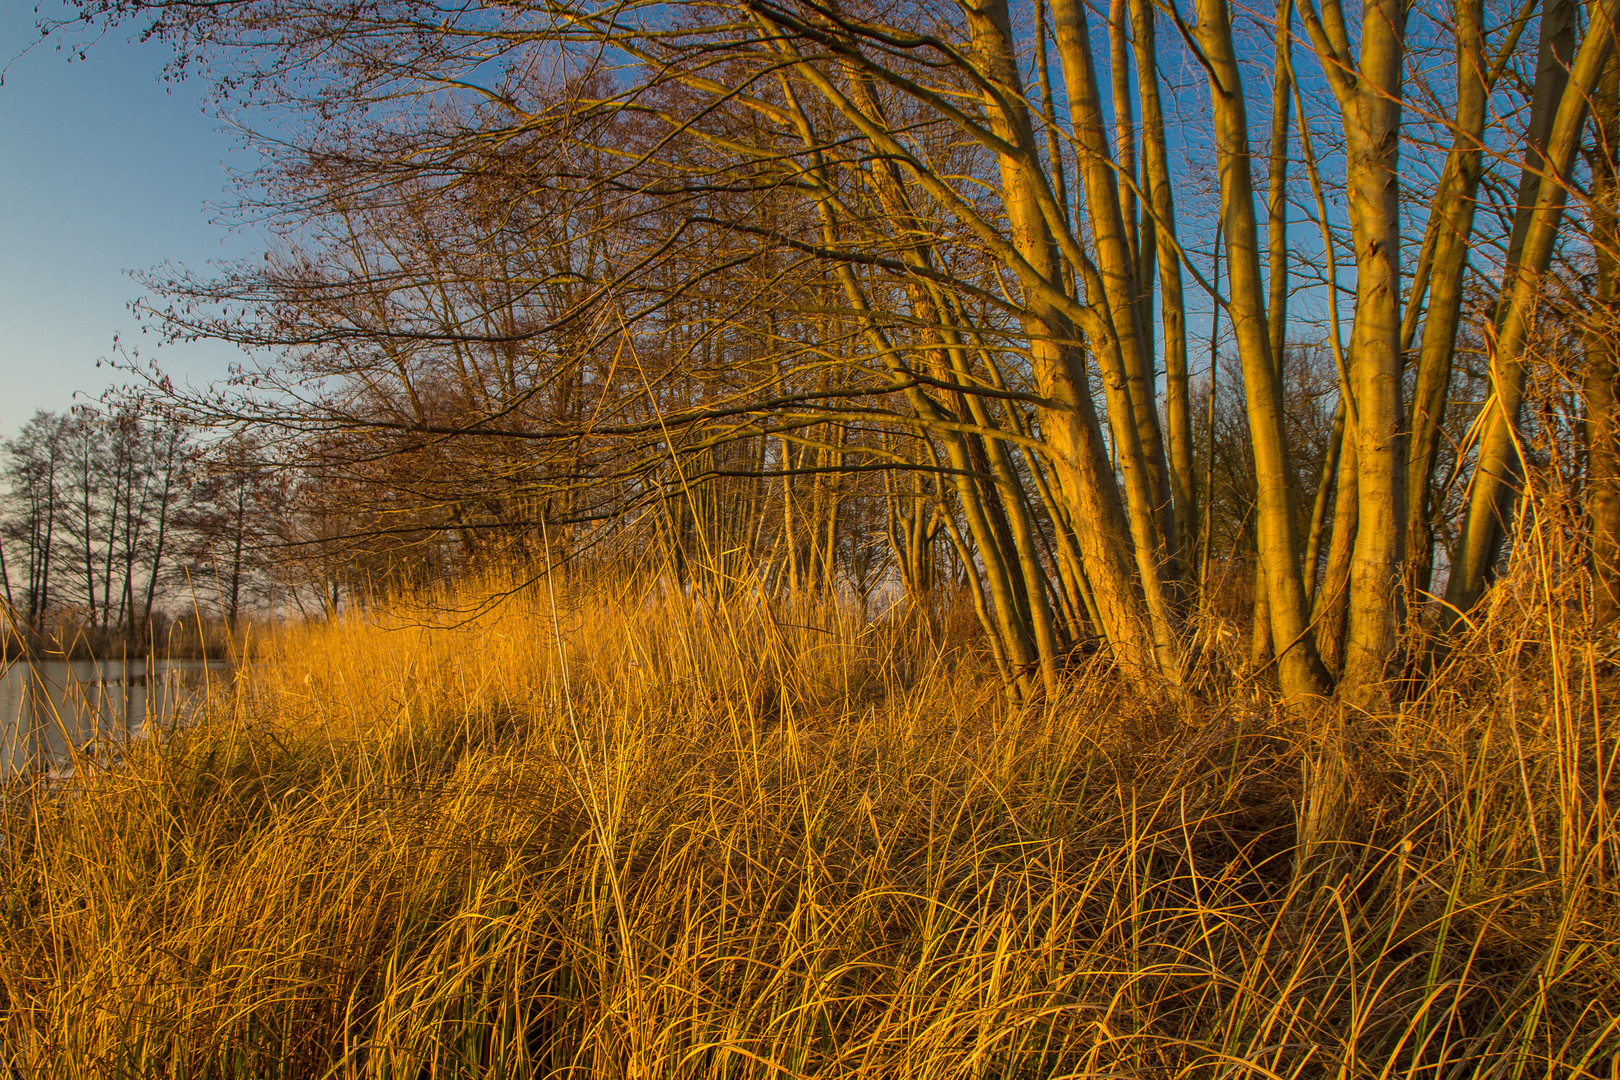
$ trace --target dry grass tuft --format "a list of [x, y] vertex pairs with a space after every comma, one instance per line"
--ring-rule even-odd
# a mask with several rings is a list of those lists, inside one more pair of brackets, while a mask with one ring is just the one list
[[769, 611], [747, 597], [719, 607], [667, 592], [581, 586], [557, 597], [560, 636], [543, 586], [459, 619], [446, 596], [283, 633], [195, 725], [57, 790], [38, 784], [6, 802], [0, 1021], [11, 1067], [23, 1076], [102, 1077], [1314, 1077], [1615, 1076], [1620, 1019], [1612, 696], [1601, 649], [1539, 603], [1504, 607], [1402, 713], [1355, 720], [1345, 811], [1307, 865], [1294, 860], [1302, 766], [1339, 718], [1291, 719], [1254, 696], [1182, 702], [1097, 671], [1079, 673], [1067, 697], [1035, 710], [1010, 706], [970, 655], [902, 623], [866, 625], [828, 604]]

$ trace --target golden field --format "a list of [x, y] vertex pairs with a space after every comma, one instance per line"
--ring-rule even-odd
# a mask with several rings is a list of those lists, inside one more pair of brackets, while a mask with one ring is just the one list
[[[641, 582], [520, 583], [495, 576], [348, 617], [276, 631], [187, 727], [107, 761], [82, 760], [71, 779], [15, 784], [5, 800], [0, 1025], [12, 1075], [64, 1077], [973, 1077], [1612, 1077], [1620, 1074], [1620, 839], [1614, 820], [1616, 725], [1606, 645], [1581, 630], [1581, 613], [1530, 576], [1513, 586], [1397, 713], [1286, 712], [1211, 661], [1185, 695], [1093, 662], [1075, 668], [1060, 699], [1020, 706], [1005, 696], [964, 628], [894, 615], [869, 624], [833, 602], [765, 603], [745, 593], [718, 602]], [[1341, 807], [1301, 840], [1342, 730], [1352, 750]]]

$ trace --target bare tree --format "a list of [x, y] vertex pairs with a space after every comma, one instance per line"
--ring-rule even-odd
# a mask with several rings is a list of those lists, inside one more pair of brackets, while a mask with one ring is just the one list
[[[1179, 684], [1199, 639], [1189, 615], [1218, 527], [1255, 551], [1254, 662], [1300, 703], [1333, 693], [1367, 708], [1390, 699], [1402, 642], [1441, 566], [1452, 611], [1473, 605], [1497, 562], [1518, 483], [1523, 398], [1539, 335], [1586, 322], [1548, 283], [1581, 275], [1585, 237], [1612, 234], [1606, 146], [1611, 10], [1594, 5], [1584, 28], [1573, 4], [1367, 3], [1354, 27], [1337, 0], [1289, 0], [1254, 14], [1217, 0], [1181, 5], [1036, 3], [1028, 26], [1005, 0], [903, 5], [472, 3], [447, 11], [400, 0], [80, 0], [92, 23], [133, 19], [219, 70], [222, 99], [299, 114], [295, 135], [279, 128], [247, 211], [288, 225], [284, 248], [211, 279], [164, 280], [156, 313], [173, 334], [218, 336], [277, 352], [214, 393], [169, 398], [193, 423], [248, 428], [276, 441], [302, 523], [284, 543], [323, 552], [321, 580], [437, 572], [499, 556], [554, 564], [616, 537], [662, 536], [674, 576], [690, 586], [868, 590], [882, 573], [920, 603], [939, 552], [950, 551], [1008, 682], [1030, 696], [1054, 690], [1067, 652], [1095, 642], [1126, 667]], [[1229, 327], [1238, 370], [1210, 400], [1208, 461], [1197, 461], [1187, 337], [1193, 318]], [[1604, 512], [1605, 337], [1575, 333], [1585, 351], [1595, 522]], [[1474, 342], [1490, 353], [1493, 394], [1476, 430], [1475, 379]], [[1271, 68], [1266, 129], [1251, 130], [1254, 67]], [[1176, 63], [1201, 74], [1196, 89], [1165, 77]], [[1309, 402], [1289, 367], [1308, 354]], [[1452, 31], [1409, 34], [1414, 18]]]

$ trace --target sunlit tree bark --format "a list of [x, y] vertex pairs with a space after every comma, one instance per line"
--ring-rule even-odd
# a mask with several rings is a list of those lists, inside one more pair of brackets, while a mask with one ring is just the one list
[[1584, 394], [1587, 465], [1587, 505], [1591, 534], [1593, 586], [1592, 619], [1597, 626], [1608, 626], [1620, 618], [1620, 417], [1617, 413], [1616, 379], [1620, 372], [1616, 309], [1620, 302], [1620, 220], [1617, 216], [1617, 163], [1620, 159], [1620, 60], [1613, 56], [1593, 98], [1592, 189], [1591, 193], [1596, 286], [1593, 299], [1597, 311], [1588, 332], [1582, 386]]
[[[1541, 296], [1542, 280], [1550, 265], [1571, 183], [1570, 171], [1581, 142], [1591, 98], [1607, 66], [1614, 44], [1614, 0], [1593, 6], [1591, 23], [1565, 79], [1549, 73], [1545, 81], [1561, 85], [1555, 109], [1544, 99], [1532, 104], [1538, 113], [1553, 112], [1545, 140], [1539, 140], [1537, 178], [1533, 202], [1520, 198], [1491, 362], [1494, 395], [1487, 411], [1465, 518], [1445, 598], [1453, 613], [1467, 611], [1478, 599], [1492, 572], [1521, 478], [1518, 423], [1527, 369], [1525, 355]], [[1562, 69], [1562, 65], [1550, 61], [1542, 70]]]
[[1199, 44], [1207, 61], [1221, 186], [1222, 223], [1226, 239], [1230, 299], [1228, 307], [1242, 364], [1256, 475], [1256, 534], [1260, 565], [1269, 598], [1273, 649], [1284, 694], [1300, 700], [1328, 692], [1328, 683], [1309, 633], [1290, 486], [1281, 382], [1271, 348], [1248, 150], [1250, 144], [1240, 68], [1234, 51], [1230, 19], [1225, 0], [1200, 0], [1197, 6]]

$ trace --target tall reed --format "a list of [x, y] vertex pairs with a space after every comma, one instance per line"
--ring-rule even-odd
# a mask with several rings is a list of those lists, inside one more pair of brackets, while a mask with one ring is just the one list
[[581, 580], [552, 587], [493, 578], [279, 634], [195, 722], [112, 763], [81, 762], [70, 782], [34, 781], [5, 800], [0, 1020], [9, 1065], [21, 1076], [332, 1077], [1526, 1077], [1615, 1075], [1620, 1026], [1613, 664], [1556, 581], [1525, 558], [1495, 607], [1397, 714], [1356, 718], [1346, 807], [1310, 859], [1298, 858], [1297, 828], [1313, 795], [1300, 767], [1339, 716], [1283, 714], [1248, 685], [1183, 697], [1099, 667], [1074, 671], [1063, 696], [1036, 708], [1012, 705], [966, 641], [897, 616], [868, 624], [832, 602], [711, 601], [655, 586]]

